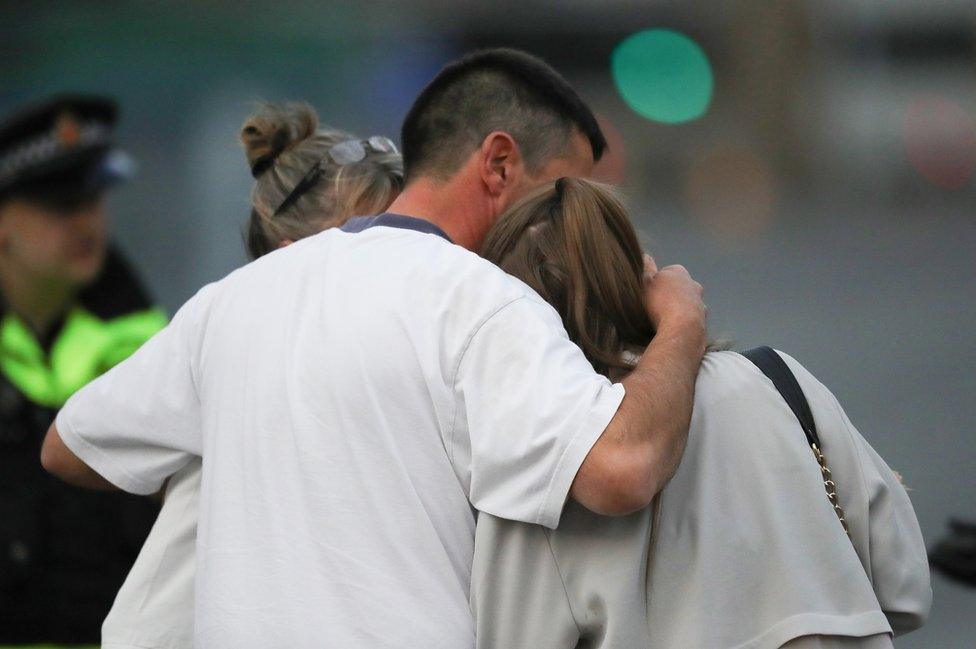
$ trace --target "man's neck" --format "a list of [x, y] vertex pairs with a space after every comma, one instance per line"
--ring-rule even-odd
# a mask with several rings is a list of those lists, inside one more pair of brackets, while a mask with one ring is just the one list
[[58, 319], [68, 307], [75, 293], [74, 289], [67, 284], [48, 281], [34, 280], [10, 269], [0, 267], [0, 298], [7, 308], [23, 320], [37, 335], [42, 336]]
[[485, 233], [483, 224], [487, 219], [484, 212], [491, 207], [480, 203], [478, 198], [462, 188], [463, 183], [453, 181], [442, 183], [426, 178], [421, 178], [411, 182], [401, 193], [388, 208], [388, 212], [414, 217], [428, 221], [438, 226], [450, 237], [453, 242], [469, 250], [477, 251], [481, 244]]

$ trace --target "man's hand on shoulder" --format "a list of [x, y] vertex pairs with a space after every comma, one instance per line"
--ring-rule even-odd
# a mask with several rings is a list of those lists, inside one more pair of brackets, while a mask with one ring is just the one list
[[610, 515], [626, 514], [646, 506], [674, 474], [684, 449], [691, 417], [695, 381], [706, 344], [705, 322], [707, 310], [702, 299], [703, 290], [683, 266], [668, 266], [658, 271], [652, 258], [645, 255], [644, 289], [645, 306], [657, 333], [634, 369], [622, 382], [627, 392], [616, 414], [588, 454], [578, 472], [571, 489], [571, 495], [584, 506], [598, 513]]
[[644, 254], [644, 294], [645, 304], [649, 318], [657, 331], [672, 328], [680, 328], [689, 336], [699, 335], [703, 354], [705, 346], [705, 329], [707, 314], [707, 308], [703, 300], [703, 287], [691, 277], [687, 269], [680, 265], [671, 265], [658, 270], [652, 257]]

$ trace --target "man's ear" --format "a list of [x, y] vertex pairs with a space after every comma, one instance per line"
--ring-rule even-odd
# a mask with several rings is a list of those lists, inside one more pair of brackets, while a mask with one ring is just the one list
[[524, 168], [524, 163], [518, 146], [514, 139], [508, 133], [501, 131], [494, 131], [486, 136], [480, 148], [479, 167], [481, 178], [492, 196], [499, 197], [518, 184]]

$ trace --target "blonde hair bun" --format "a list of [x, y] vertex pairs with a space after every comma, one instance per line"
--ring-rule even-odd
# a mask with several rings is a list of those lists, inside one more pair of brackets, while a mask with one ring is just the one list
[[291, 102], [279, 104], [262, 104], [257, 112], [245, 121], [239, 136], [245, 150], [245, 154], [253, 176], [257, 178], [273, 165], [279, 155], [314, 135], [319, 125], [317, 112], [309, 104], [302, 102]]

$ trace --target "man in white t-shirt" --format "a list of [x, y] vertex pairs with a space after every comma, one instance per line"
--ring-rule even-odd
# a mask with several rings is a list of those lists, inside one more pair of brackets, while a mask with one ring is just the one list
[[568, 495], [599, 514], [624, 514], [645, 506], [675, 470], [687, 435], [695, 375], [705, 346], [701, 287], [677, 266], [648, 277], [647, 306], [658, 333], [634, 372], [620, 385], [599, 376], [567, 336], [557, 313], [526, 286], [472, 253], [499, 214], [533, 187], [565, 175], [586, 175], [607, 146], [591, 112], [562, 78], [538, 59], [512, 50], [489, 50], [451, 64], [423, 91], [403, 124], [405, 188], [386, 215], [357, 219], [273, 253], [200, 290], [140, 352], [77, 394], [62, 410], [47, 437], [41, 459], [49, 470], [77, 484], [152, 494], [168, 477], [198, 456], [203, 463], [198, 535], [195, 644], [200, 647], [473, 648], [474, 630], [468, 600], [476, 510], [555, 528]]

